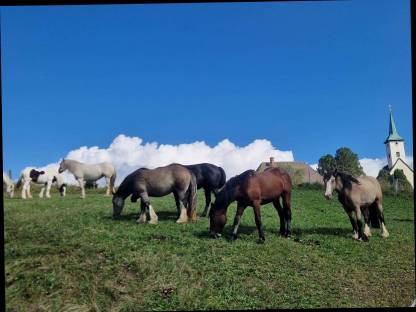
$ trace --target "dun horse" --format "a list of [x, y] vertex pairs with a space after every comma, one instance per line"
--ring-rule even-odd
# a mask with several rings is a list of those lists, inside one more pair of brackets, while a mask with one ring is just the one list
[[[385, 225], [382, 203], [382, 192], [379, 182], [375, 178], [367, 176], [362, 176], [355, 178], [348, 174], [336, 171], [324, 173], [324, 181], [326, 188], [325, 197], [331, 200], [334, 189], [338, 194], [338, 199], [349, 217], [353, 230], [353, 239], [367, 241], [371, 233], [369, 225], [371, 221], [372, 227], [381, 227], [382, 231], [381, 236], [386, 239], [389, 235]], [[361, 217], [363, 212], [365, 223], [363, 232]]]
[[196, 179], [192, 172], [183, 166], [178, 164], [172, 164], [167, 166], [151, 169], [141, 168], [128, 175], [122, 182], [113, 196], [113, 218], [117, 218], [121, 213], [124, 206], [124, 202], [127, 197], [131, 195], [131, 201], [136, 203], [139, 198], [141, 199], [141, 210], [137, 220], [138, 223], [145, 223], [148, 218], [150, 224], [157, 224], [158, 218], [150, 202], [149, 197], [161, 197], [173, 193], [175, 198], [177, 208], [179, 217], [176, 223], [185, 223], [190, 218], [196, 220], [196, 194], [197, 188]]
[[[233, 202], [237, 200], [237, 210], [234, 221], [233, 227], [232, 240], [236, 239], [241, 216], [247, 206], [252, 206], [254, 209], [255, 220], [261, 242], [265, 240], [261, 219], [260, 210], [261, 205], [272, 202], [278, 213], [280, 220], [280, 235], [289, 236], [291, 232], [291, 193], [292, 185], [290, 177], [286, 172], [278, 168], [270, 168], [260, 173], [250, 170], [244, 172], [230, 179], [220, 191], [217, 196], [215, 201], [210, 210], [210, 235], [215, 238], [219, 237], [226, 223], [226, 214], [228, 206]], [[283, 206], [280, 203], [279, 198], [282, 198]]]
[[207, 163], [201, 163], [203, 164], [187, 165], [184, 166], [189, 170], [192, 171], [196, 178], [197, 184], [198, 189], [203, 188], [204, 190], [206, 202], [204, 210], [201, 215], [202, 217], [206, 217], [211, 201], [211, 191], [216, 195], [221, 187], [223, 187], [226, 181], [226, 175], [224, 170], [220, 167]]
[[85, 199], [85, 181], [95, 181], [105, 176], [107, 186], [106, 195], [110, 196], [112, 191], [114, 191], [114, 185], [116, 177], [116, 172], [114, 167], [111, 163], [107, 162], [103, 162], [98, 164], [87, 164], [73, 160], [65, 159], [61, 161], [59, 168], [59, 174], [67, 170], [71, 172], [75, 177], [79, 184], [81, 189], [81, 197]]

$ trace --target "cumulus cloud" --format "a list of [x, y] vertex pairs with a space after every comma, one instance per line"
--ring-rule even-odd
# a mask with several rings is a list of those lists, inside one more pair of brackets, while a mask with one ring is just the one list
[[[150, 169], [176, 162], [184, 165], [207, 162], [220, 166], [224, 169], [228, 178], [236, 175], [248, 169], [257, 169], [260, 163], [269, 159], [269, 157], [274, 157], [276, 161], [292, 161], [294, 160], [292, 151], [280, 151], [273, 146], [270, 141], [263, 139], [258, 139], [247, 145], [242, 147], [236, 145], [227, 139], [225, 139], [213, 147], [209, 146], [203, 141], [177, 145], [161, 144], [154, 142], [145, 143], [140, 137], [132, 137], [121, 134], [120, 133], [107, 148], [102, 148], [95, 146], [89, 147], [83, 146], [75, 150], [70, 151], [64, 158], [72, 159], [87, 163], [110, 162], [115, 166], [117, 173], [116, 186], [131, 172], [141, 167], [145, 167]], [[76, 182], [71, 175], [66, 174], [67, 182], [72, 183]], [[51, 164], [48, 166], [58, 166], [58, 163]], [[103, 178], [98, 184], [104, 185]]]

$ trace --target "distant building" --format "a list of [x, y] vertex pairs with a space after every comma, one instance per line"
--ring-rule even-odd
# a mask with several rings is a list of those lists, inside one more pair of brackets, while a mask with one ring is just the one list
[[406, 163], [404, 143], [404, 139], [398, 134], [393, 117], [391, 110], [390, 111], [389, 130], [389, 134], [384, 143], [386, 145], [386, 149], [388, 164], [383, 168], [389, 170], [389, 174], [393, 174], [396, 169], [401, 169], [412, 187], [414, 187], [414, 178], [413, 169]]
[[304, 162], [275, 162], [273, 157], [270, 157], [270, 161], [261, 163], [257, 170], [259, 172], [261, 172], [268, 168], [273, 167], [278, 167], [287, 171], [291, 177], [293, 184], [310, 183], [318, 183], [323, 185], [323, 177], [316, 171]]

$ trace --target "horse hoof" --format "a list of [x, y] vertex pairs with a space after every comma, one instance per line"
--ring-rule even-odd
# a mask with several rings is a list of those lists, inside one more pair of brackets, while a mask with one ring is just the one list
[[237, 235], [232, 235], [231, 237], [231, 241], [235, 241], [237, 239]]
[[180, 219], [175, 222], [179, 224], [183, 223], [187, 223], [188, 220], [184, 219], [186, 220], [182, 219]]
[[265, 239], [264, 238], [260, 238], [257, 242], [259, 244], [264, 244], [265, 243]]

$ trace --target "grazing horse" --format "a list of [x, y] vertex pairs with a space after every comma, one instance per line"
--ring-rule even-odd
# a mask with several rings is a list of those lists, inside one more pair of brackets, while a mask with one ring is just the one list
[[8, 197], [13, 198], [14, 194], [15, 185], [14, 183], [8, 175], [3, 171], [3, 185], [6, 185], [6, 193], [10, 196]]
[[215, 196], [218, 193], [219, 189], [223, 187], [226, 181], [226, 175], [224, 170], [220, 167], [207, 163], [200, 163], [202, 164], [188, 165], [184, 165], [188, 170], [192, 171], [196, 178], [197, 184], [198, 189], [203, 188], [205, 194], [206, 204], [203, 212], [200, 216], [204, 217], [206, 216], [211, 202], [211, 192], [214, 192]]
[[[353, 239], [367, 241], [371, 233], [369, 225], [371, 221], [372, 227], [381, 227], [382, 231], [381, 236], [386, 239], [389, 235], [385, 225], [382, 203], [382, 191], [379, 182], [375, 178], [367, 176], [362, 176], [355, 178], [351, 175], [336, 170], [324, 173], [324, 181], [326, 189], [325, 197], [331, 200], [334, 189], [338, 194], [338, 199], [349, 217], [353, 230]], [[365, 223], [363, 232], [361, 217], [363, 211]]]
[[46, 188], [46, 197], [50, 199], [50, 190], [53, 183], [56, 183], [61, 196], [65, 196], [66, 192], [66, 184], [62, 175], [58, 173], [57, 169], [47, 168], [40, 171], [32, 167], [26, 167], [21, 173], [18, 181], [15, 188], [19, 188], [22, 184], [22, 190], [21, 195], [23, 199], [32, 198], [30, 190], [30, 184], [33, 183], [41, 184], [42, 187], [38, 197], [43, 198], [44, 192]]
[[86, 164], [75, 160], [63, 159], [60, 164], [59, 169], [60, 174], [66, 170], [71, 172], [75, 177], [79, 184], [81, 189], [81, 197], [85, 199], [85, 181], [95, 181], [105, 176], [107, 187], [105, 196], [111, 196], [111, 194], [114, 190], [114, 185], [116, 177], [116, 172], [114, 166], [108, 162], [104, 162], [96, 164]]
[[183, 223], [187, 222], [189, 218], [196, 221], [196, 196], [197, 188], [196, 179], [193, 173], [183, 166], [178, 164], [172, 164], [167, 166], [150, 169], [142, 168], [135, 171], [130, 174], [123, 180], [118, 189], [113, 196], [113, 218], [117, 218], [121, 213], [124, 206], [124, 202], [127, 197], [131, 195], [131, 201], [136, 203], [139, 198], [141, 199], [141, 210], [137, 220], [138, 223], [145, 223], [148, 218], [150, 224], [157, 224], [158, 217], [150, 203], [149, 197], [161, 197], [173, 193], [175, 198], [177, 208], [179, 217], [176, 223]]
[[[288, 237], [291, 232], [291, 196], [292, 184], [291, 179], [287, 172], [279, 168], [269, 168], [260, 173], [253, 170], [248, 170], [230, 179], [220, 191], [217, 196], [215, 201], [210, 210], [210, 236], [214, 238], [219, 237], [226, 223], [226, 216], [227, 208], [232, 202], [237, 201], [237, 210], [234, 221], [232, 239], [236, 239], [241, 217], [246, 207], [251, 205], [254, 209], [255, 220], [261, 242], [265, 240], [261, 219], [260, 210], [261, 205], [272, 202], [278, 213], [280, 220], [280, 234]], [[282, 198], [283, 208], [280, 203], [280, 198]]]

